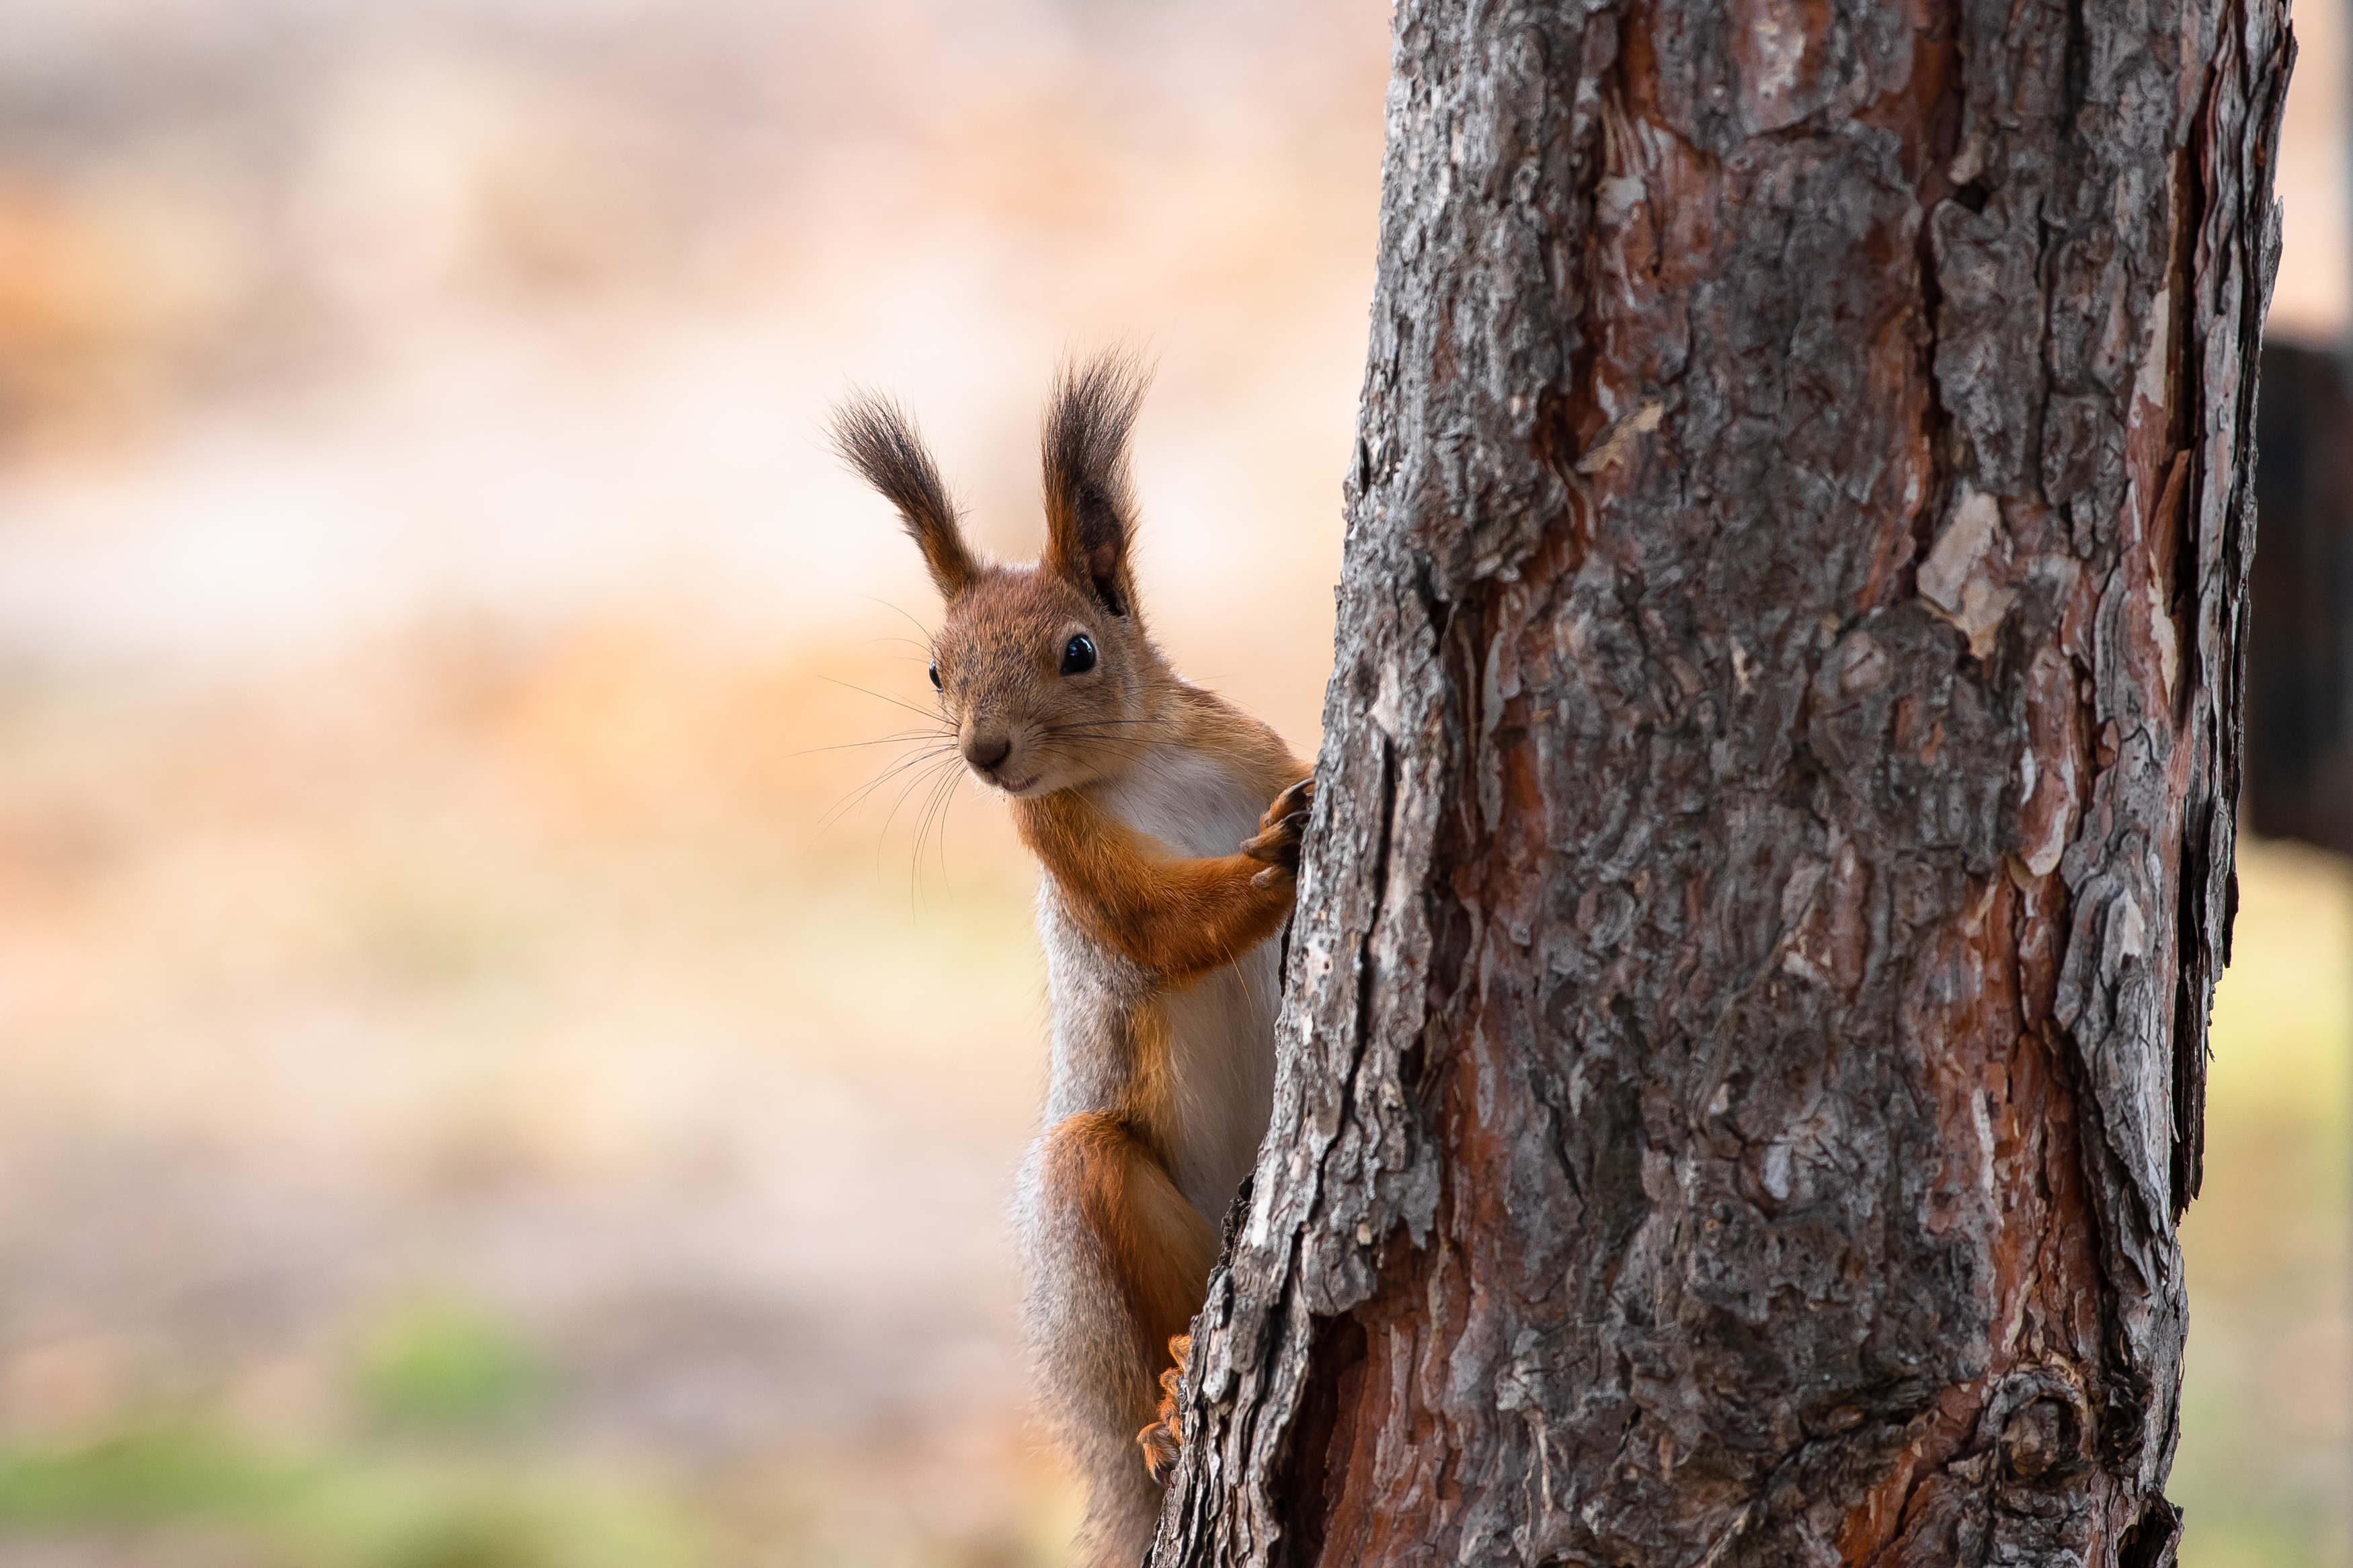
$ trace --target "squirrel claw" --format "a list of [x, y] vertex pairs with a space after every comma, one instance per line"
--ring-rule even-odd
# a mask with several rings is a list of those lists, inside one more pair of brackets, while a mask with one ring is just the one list
[[1155, 1483], [1165, 1488], [1174, 1475], [1182, 1443], [1180, 1398], [1185, 1367], [1189, 1352], [1189, 1334], [1172, 1337], [1167, 1349], [1176, 1364], [1164, 1371], [1158, 1379], [1162, 1393], [1155, 1422], [1140, 1430], [1136, 1438], [1144, 1452], [1145, 1463]]
[[1314, 793], [1314, 780], [1310, 778], [1298, 781], [1280, 794], [1261, 816], [1259, 835], [1240, 846], [1242, 854], [1268, 863], [1268, 869], [1255, 874], [1252, 886], [1263, 889], [1276, 888], [1297, 875], [1303, 837]]
[[1180, 1450], [1180, 1439], [1167, 1424], [1156, 1423], [1142, 1428], [1136, 1439], [1143, 1449], [1145, 1467], [1154, 1483], [1166, 1489], [1174, 1474]]

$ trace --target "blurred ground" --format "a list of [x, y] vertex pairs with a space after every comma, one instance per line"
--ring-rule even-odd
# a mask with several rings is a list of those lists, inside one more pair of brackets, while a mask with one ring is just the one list
[[[165, 1442], [167, 1466], [227, 1467], [236, 1531], [325, 1534], [321, 1562], [375, 1561], [310, 1512], [418, 1512], [394, 1535], [495, 1517], [526, 1482], [566, 1499], [635, 1490], [673, 1548], [584, 1562], [797, 1562], [834, 1540], [844, 1562], [979, 1560], [1050, 1538], [1060, 1501], [1021, 1429], [1002, 1203], [1039, 1090], [1038, 982], [1018, 868], [1002, 844], [955, 842], [948, 875], [911, 881], [912, 842], [870, 817], [828, 838], [811, 829], [872, 764], [792, 757], [796, 726], [875, 730], [873, 703], [795, 666], [688, 658], [650, 632], [586, 628], [539, 647], [398, 648], [240, 689], [140, 700], [26, 680], [0, 700], [0, 830], [11, 848], [1, 932], [0, 1417], [24, 1464], [100, 1441]], [[150, 1505], [121, 1479], [11, 1475], [0, 1448], [0, 1527], [66, 1535]], [[359, 1500], [386, 1468], [419, 1468], [424, 1502]], [[323, 1504], [273, 1474], [287, 1466], [326, 1466]], [[488, 1551], [486, 1564], [575, 1561], [550, 1545]], [[197, 1464], [170, 1444], [230, 1447]]]
[[1074, 1515], [1023, 1417], [1006, 1200], [1042, 1090], [1042, 1010], [1028, 870], [997, 814], [892, 735], [916, 726], [930, 588], [893, 523], [823, 449], [823, 408], [855, 381], [891, 389], [919, 411], [986, 541], [1030, 551], [1039, 402], [1063, 353], [1127, 339], [1162, 366], [1139, 445], [1151, 609], [1181, 662], [1314, 745], [1371, 259], [1387, 18], [1342, 4], [878, 5], [255, 0], [0, 1], [0, 1566], [540, 1568], [1055, 1561]]
[[[1043, 1080], [1029, 872], [997, 814], [897, 735], [928, 696], [911, 626], [933, 609], [913, 551], [821, 449], [822, 408], [853, 380], [896, 391], [920, 412], [982, 535], [1009, 554], [1031, 549], [1037, 402], [1060, 352], [1128, 338], [1161, 361], [1138, 451], [1149, 608], [1182, 665], [1314, 747], [1372, 258], [1387, 16], [1338, 0], [818, 5], [780, 0], [0, 0], [0, 1568], [690, 1568], [1053, 1562], [1072, 1505], [1022, 1421], [1005, 1201]], [[2348, 1562], [2348, 1045], [2353, 1042], [2353, 899], [2343, 866], [2263, 847], [2247, 856], [2239, 947], [2217, 1026], [2207, 1193], [2189, 1219], [2196, 1321], [2180, 1466], [2190, 1566]], [[2310, 11], [2281, 184], [2291, 204], [2281, 318], [2325, 337], [2347, 317], [2333, 13]]]
[[2243, 1568], [2353, 1563], [2353, 871], [2344, 858], [2289, 845], [2256, 843], [2241, 850], [2242, 902], [2212, 1028], [2205, 1188], [2181, 1224], [2192, 1300], [2181, 1442], [2169, 1494], [2187, 1514], [2181, 1561], [2191, 1568]]

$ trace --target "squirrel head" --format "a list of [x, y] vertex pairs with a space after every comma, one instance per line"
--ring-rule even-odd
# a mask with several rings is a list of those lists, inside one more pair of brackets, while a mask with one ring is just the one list
[[946, 615], [934, 640], [930, 674], [965, 763], [981, 780], [1017, 797], [1037, 797], [1114, 774], [1151, 746], [1174, 676], [1145, 632], [1134, 589], [1131, 557], [1134, 513], [1128, 475], [1127, 439], [1145, 389], [1145, 376], [1131, 358], [1114, 353], [1063, 369], [1047, 407], [1042, 440], [1047, 549], [1035, 566], [983, 562], [968, 546], [936, 468], [905, 414], [886, 399], [860, 395], [836, 411], [832, 437], [842, 458], [896, 508], [944, 602]]

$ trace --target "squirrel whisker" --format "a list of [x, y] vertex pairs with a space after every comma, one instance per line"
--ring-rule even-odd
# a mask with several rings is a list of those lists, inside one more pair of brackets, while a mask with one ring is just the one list
[[877, 790], [894, 780], [910, 769], [933, 761], [951, 764], [961, 760], [950, 746], [934, 746], [899, 759], [872, 779], [858, 787], [820, 817], [816, 830], [820, 833], [859, 805]]
[[900, 699], [829, 677], [819, 677], [828, 682], [905, 710], [928, 721], [937, 721], [944, 716], [935, 710], [919, 708]]

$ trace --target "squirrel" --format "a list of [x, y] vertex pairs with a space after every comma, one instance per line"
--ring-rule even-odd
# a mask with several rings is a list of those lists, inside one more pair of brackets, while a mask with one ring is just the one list
[[945, 605], [929, 673], [965, 765], [1008, 800], [1019, 836], [1042, 868], [1038, 905], [1051, 1016], [1051, 1068], [1043, 1129], [1029, 1148], [1017, 1184], [1016, 1213], [1027, 1275], [1025, 1324], [1043, 1413], [1091, 1490], [1081, 1559], [1130, 1568], [1147, 1552], [1181, 1437], [1175, 1400], [1196, 1314], [1219, 1247], [1219, 1222], [1253, 1163], [1270, 1115], [1282, 930], [1289, 918], [1313, 784], [1308, 770], [1269, 726], [1179, 677], [1147, 633], [1132, 569], [1135, 518], [1126, 449], [1145, 383], [1133, 361], [1114, 353], [1062, 370], [1042, 422], [1046, 550], [1034, 567], [987, 563], [969, 548], [933, 459], [897, 405], [861, 393], [834, 413], [836, 450], [897, 510]]

